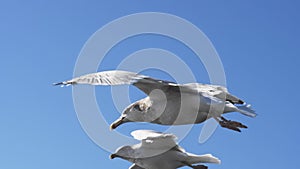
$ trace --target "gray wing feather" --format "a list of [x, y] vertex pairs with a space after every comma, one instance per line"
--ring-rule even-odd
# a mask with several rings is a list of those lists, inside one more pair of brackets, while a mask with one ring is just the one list
[[145, 169], [135, 164], [132, 165], [128, 168], [131, 169]]
[[148, 76], [141, 75], [131, 72], [116, 70], [112, 70], [114, 71], [106, 71], [88, 74], [78, 77], [74, 78], [70, 80], [54, 84], [55, 85], [69, 85], [80, 84], [99, 85], [116, 85], [131, 84], [135, 82], [140, 79], [147, 77]]
[[151, 91], [155, 89], [159, 89], [165, 91], [171, 88], [172, 87], [177, 86], [177, 84], [172, 82], [154, 79], [144, 75], [142, 75], [132, 72], [117, 70], [113, 70], [111, 71], [106, 71], [94, 73], [89, 74], [74, 78], [70, 80], [62, 82], [56, 83], [53, 84], [56, 85], [61, 85], [63, 86], [79, 84], [100, 85], [125, 85], [125, 84], [129, 85], [131, 84], [135, 86], [144, 92], [149, 95]]
[[[143, 148], [156, 149], [164, 150], [169, 149], [176, 147], [177, 147], [177, 144], [175, 140], [176, 138], [176, 136], [172, 134], [167, 134], [150, 130], [135, 130], [137, 131], [133, 131], [131, 134], [135, 139], [140, 140], [142, 141], [142, 145], [141, 145]], [[178, 149], [180, 149], [179, 146]]]
[[223, 87], [223, 86], [207, 84], [194, 83], [191, 83], [183, 85], [181, 87], [182, 90], [189, 90], [192, 92], [204, 93], [207, 95], [209, 95], [215, 97], [219, 99], [228, 101], [234, 104], [244, 104], [244, 101], [233, 95], [228, 92], [227, 88]]

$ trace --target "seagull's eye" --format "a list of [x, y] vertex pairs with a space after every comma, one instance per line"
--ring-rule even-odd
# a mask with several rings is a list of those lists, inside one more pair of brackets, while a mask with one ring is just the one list
[[137, 103], [133, 108], [139, 111], [142, 111], [139, 105]]

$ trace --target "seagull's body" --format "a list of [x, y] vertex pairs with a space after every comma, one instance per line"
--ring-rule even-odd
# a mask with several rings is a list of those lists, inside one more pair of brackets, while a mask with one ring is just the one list
[[137, 130], [132, 133], [133, 137], [142, 142], [136, 145], [128, 146], [124, 146], [118, 149], [115, 153], [111, 155], [111, 159], [117, 157], [130, 161], [134, 164], [129, 169], [174, 169], [185, 166], [188, 166], [195, 169], [207, 169], [207, 167], [203, 165], [195, 165], [193, 164], [206, 163], [213, 163], [220, 164], [221, 161], [217, 158], [209, 154], [202, 155], [198, 155], [192, 154], [187, 152], [177, 144], [174, 140], [176, 137], [171, 134], [165, 134], [149, 130]]
[[137, 101], [125, 108], [120, 118], [113, 123], [110, 127], [113, 129], [126, 122], [147, 122], [165, 125], [176, 125], [202, 123], [203, 122], [211, 117], [217, 120], [222, 127], [225, 127], [233, 130], [240, 131], [240, 128], [248, 128], [241, 123], [227, 120], [221, 115], [230, 112], [238, 112], [251, 117], [255, 117], [256, 115], [249, 105], [237, 97], [229, 93], [225, 87], [216, 85], [195, 83], [181, 84], [160, 80], [154, 79], [150, 77], [126, 71], [114, 70], [116, 71], [106, 71], [84, 75], [73, 79], [55, 84], [56, 85], [70, 85], [79, 84], [102, 85], [115, 85], [132, 84], [148, 95], [146, 98]]

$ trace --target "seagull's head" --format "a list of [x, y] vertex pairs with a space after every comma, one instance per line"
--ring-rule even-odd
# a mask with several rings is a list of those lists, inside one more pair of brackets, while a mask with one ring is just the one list
[[117, 128], [120, 125], [127, 122], [143, 122], [147, 121], [146, 118], [147, 118], [146, 115], [150, 113], [146, 113], [148, 112], [150, 108], [150, 105], [148, 104], [147, 104], [144, 100], [138, 101], [128, 106], [123, 112], [119, 119], [118, 119], [114, 122], [111, 124], [110, 128], [113, 129]]
[[112, 159], [116, 158], [116, 157], [125, 159], [129, 160], [131, 156], [132, 158], [134, 155], [134, 149], [130, 146], [124, 146], [120, 148], [116, 151], [116, 152], [110, 155], [110, 159]]

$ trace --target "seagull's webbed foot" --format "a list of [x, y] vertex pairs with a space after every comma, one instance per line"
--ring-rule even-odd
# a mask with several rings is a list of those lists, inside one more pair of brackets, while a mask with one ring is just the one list
[[231, 125], [226, 122], [222, 121], [221, 121], [218, 123], [222, 126], [221, 127], [227, 128], [238, 132], [242, 132], [241, 131], [238, 127]]
[[239, 122], [228, 120], [223, 117], [221, 117], [221, 119], [222, 120], [216, 119], [222, 127], [230, 129], [236, 131], [241, 132], [240, 128], [246, 128], [248, 127]]
[[228, 120], [221, 116], [221, 119], [227, 123], [233, 126], [235, 126], [239, 128], [249, 128], [247, 126], [239, 122]]

